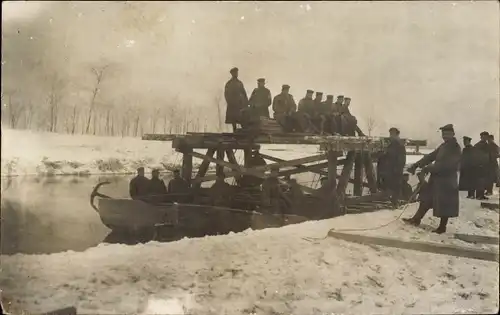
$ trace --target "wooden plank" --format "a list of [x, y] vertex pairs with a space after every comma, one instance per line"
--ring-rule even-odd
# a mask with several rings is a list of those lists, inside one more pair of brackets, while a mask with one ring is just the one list
[[463, 234], [458, 233], [454, 234], [455, 238], [459, 239], [466, 242], [480, 244], [484, 244], [499, 245], [499, 238], [495, 237], [479, 235]]
[[444, 244], [436, 243], [413, 241], [404, 241], [393, 238], [361, 235], [339, 232], [330, 229], [327, 236], [346, 241], [366, 245], [377, 245], [425, 252], [449, 255], [457, 257], [463, 257], [482, 260], [498, 262], [499, 256], [497, 251], [491, 251]]
[[[307, 186], [299, 184], [297, 184], [303, 191], [307, 193], [314, 194], [318, 191], [317, 190]], [[291, 180], [283, 178], [280, 178], [279, 181], [282, 181], [280, 182], [290, 184]]]
[[49, 312], [41, 314], [43, 315], [77, 315], [77, 311], [76, 307], [67, 307], [65, 308], [56, 310]]
[[183, 157], [181, 175], [188, 184], [191, 185], [192, 177], [193, 164], [192, 153], [192, 149], [185, 149], [183, 152]]
[[363, 157], [362, 152], [358, 152], [355, 154], [354, 169], [354, 183], [353, 194], [356, 196], [361, 196], [363, 191]]
[[480, 204], [481, 208], [492, 210], [498, 213], [500, 208], [500, 204], [498, 203], [485, 202], [481, 202]]
[[[206, 159], [205, 160], [204, 159], [199, 167], [195, 180], [199, 178], [201, 178], [205, 176], [208, 170], [210, 164], [210, 160]], [[207, 152], [206, 156], [212, 158], [215, 153], [215, 149], [208, 149]], [[202, 183], [195, 183], [195, 187], [200, 187], [200, 184]]]
[[342, 170], [337, 187], [337, 194], [341, 200], [344, 198], [346, 189], [347, 187], [354, 163], [355, 156], [355, 152], [353, 151], [349, 151], [346, 158], [346, 164], [342, 169]]
[[252, 150], [250, 149], [246, 149], [242, 150], [244, 151], [244, 166], [247, 167], [248, 167], [252, 158]]
[[383, 192], [379, 192], [374, 194], [361, 196], [351, 197], [346, 197], [344, 201], [346, 205], [352, 205], [361, 203], [372, 202], [382, 202], [386, 200], [387, 200], [386, 196]]

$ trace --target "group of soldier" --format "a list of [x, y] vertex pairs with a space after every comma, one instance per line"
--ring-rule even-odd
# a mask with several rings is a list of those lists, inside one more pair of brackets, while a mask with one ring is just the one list
[[135, 200], [141, 200], [151, 202], [159, 202], [166, 201], [167, 196], [172, 199], [168, 201], [180, 201], [186, 198], [189, 194], [189, 185], [180, 175], [180, 170], [173, 170], [173, 177], [169, 182], [167, 187], [163, 180], [159, 177], [160, 173], [158, 169], [153, 169], [151, 179], [148, 179], [145, 175], [144, 167], [139, 167], [137, 170], [137, 175], [129, 182], [129, 193], [131, 198]]
[[459, 187], [461, 191], [467, 191], [467, 198], [474, 199], [485, 200], [489, 197], [485, 197], [492, 194], [494, 185], [499, 183], [499, 175], [498, 154], [499, 148], [494, 140], [494, 136], [485, 131], [480, 134], [480, 140], [475, 145], [471, 145], [472, 139], [464, 135], [463, 140], [464, 148], [463, 148], [461, 161]]
[[307, 90], [305, 96], [299, 101], [298, 106], [290, 92], [290, 86], [286, 84], [282, 85], [281, 93], [272, 98], [270, 90], [265, 87], [265, 78], [258, 78], [256, 87], [248, 98], [244, 85], [238, 78], [239, 69], [233, 67], [230, 71], [232, 78], [225, 84], [225, 98], [227, 105], [225, 123], [233, 125], [233, 132], [239, 123], [243, 128], [247, 122], [263, 117], [270, 118], [269, 109], [272, 105], [273, 117], [286, 132], [298, 132], [322, 134], [339, 134], [347, 136], [354, 136], [356, 132], [362, 134], [357, 125], [357, 120], [350, 112], [349, 108], [351, 99], [342, 95], [337, 96], [336, 102], [333, 95], [327, 95], [323, 101], [323, 92], [316, 92], [314, 96], [314, 90]]

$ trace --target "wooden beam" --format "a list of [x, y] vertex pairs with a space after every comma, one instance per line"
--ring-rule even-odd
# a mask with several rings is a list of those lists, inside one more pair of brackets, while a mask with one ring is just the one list
[[[200, 184], [202, 183], [196, 183], [194, 182], [197, 180], [195, 179], [201, 178], [205, 176], [210, 164], [210, 160], [206, 159], [204, 159], [199, 167], [197, 174], [193, 182], [196, 184], [195, 185], [195, 187], [200, 187]], [[215, 149], [208, 149], [207, 152], [206, 156], [212, 158], [215, 153]]]
[[373, 194], [369, 195], [350, 197], [346, 197], [344, 201], [345, 205], [353, 205], [361, 203], [372, 202], [381, 202], [387, 200], [386, 194], [382, 192], [380, 192]]
[[[225, 151], [228, 158], [228, 161], [233, 164], [238, 165], [239, 165], [237, 161], [233, 150], [229, 149], [228, 149]], [[236, 177], [239, 178], [239, 176]]]
[[464, 234], [456, 233], [458, 234], [454, 234], [454, 237], [461, 240], [466, 242], [478, 244], [482, 244], [499, 245], [499, 241], [500, 241], [498, 237], [485, 236], [481, 235], [476, 235]]
[[368, 152], [366, 152], [363, 156], [363, 161], [369, 189], [372, 194], [376, 193], [378, 190], [377, 181], [373, 165], [372, 156], [373, 155]]
[[185, 149], [183, 152], [182, 170], [181, 175], [188, 184], [191, 185], [192, 177], [193, 164], [192, 153], [195, 153], [190, 149]]
[[328, 172], [323, 170], [324, 168], [328, 167], [328, 162], [323, 162], [317, 164], [306, 166], [288, 170], [280, 171], [278, 176], [291, 176], [291, 175], [303, 173], [308, 172], [315, 173], [324, 176], [328, 176]]
[[337, 214], [340, 213], [340, 206], [339, 199], [337, 195], [337, 170], [338, 158], [341, 153], [329, 150], [327, 154], [328, 162], [328, 183], [329, 187], [328, 187], [331, 192], [333, 201], [332, 210], [333, 214]]
[[436, 243], [413, 241], [403, 241], [398, 239], [392, 238], [361, 235], [339, 232], [330, 229], [327, 236], [346, 241], [366, 245], [377, 245], [425, 252], [449, 255], [457, 257], [463, 257], [482, 260], [498, 262], [499, 258], [498, 252], [451, 245], [448, 245], [440, 243]]
[[498, 213], [500, 208], [500, 205], [497, 203], [485, 202], [481, 202], [480, 205], [481, 208], [490, 210], [494, 211]]
[[345, 192], [348, 184], [354, 163], [355, 156], [355, 152], [353, 151], [349, 151], [346, 158], [346, 164], [342, 169], [342, 170], [337, 187], [337, 194], [341, 200], [343, 200], [345, 196]]
[[[234, 172], [229, 172], [225, 174], [226, 178], [233, 177], [237, 175], [250, 175], [255, 176], [261, 178], [266, 178], [266, 176], [263, 172], [257, 171], [253, 168], [248, 168], [242, 167], [236, 164], [234, 164], [224, 161], [208, 157], [202, 154], [196, 152], [192, 152], [191, 155], [194, 157], [205, 160], [206, 159], [215, 164], [232, 169]], [[196, 179], [196, 183], [200, 182], [209, 181], [217, 179], [217, 175], [210, 175], [202, 178]]]
[[358, 152], [355, 154], [354, 169], [354, 183], [353, 194], [356, 196], [361, 196], [363, 192], [363, 152]]
[[250, 149], [246, 149], [242, 150], [244, 151], [244, 166], [247, 167], [248, 167], [252, 158], [252, 150]]
[[[226, 152], [222, 149], [217, 149], [216, 153], [216, 157], [218, 161], [224, 161], [224, 154]], [[224, 174], [224, 165], [217, 163], [216, 168], [216, 176], [218, 176]]]

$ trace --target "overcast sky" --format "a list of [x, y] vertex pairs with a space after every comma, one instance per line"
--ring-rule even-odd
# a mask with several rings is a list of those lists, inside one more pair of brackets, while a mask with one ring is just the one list
[[148, 100], [171, 99], [176, 93], [186, 106], [207, 106], [222, 89], [229, 76], [228, 69], [237, 65], [248, 93], [254, 88], [258, 77], [265, 77], [274, 97], [284, 83], [291, 85], [291, 92], [298, 101], [310, 89], [336, 95], [343, 94], [352, 98], [352, 110], [362, 125], [368, 116], [375, 116], [383, 132], [390, 126], [400, 127], [404, 136], [434, 139], [438, 137], [436, 127], [454, 122], [459, 136], [466, 134], [476, 139], [483, 129], [499, 134], [499, 13], [497, 1], [457, 2], [299, 2], [274, 3], [270, 2], [231, 3], [223, 2], [109, 2], [39, 3], [30, 1], [15, 3], [2, 2], [2, 26], [14, 23], [47, 23], [53, 26], [45, 39], [50, 42], [50, 54], [56, 70], [72, 78], [81, 76], [88, 64], [102, 60], [112, 60], [119, 64], [120, 72], [109, 88], [118, 91], [130, 93], [143, 100], [144, 106], [150, 106]]

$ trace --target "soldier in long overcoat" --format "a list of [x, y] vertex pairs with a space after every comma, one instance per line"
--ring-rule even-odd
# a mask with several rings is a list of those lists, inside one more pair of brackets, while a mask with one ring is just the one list
[[488, 199], [485, 195], [486, 190], [490, 181], [491, 163], [490, 157], [492, 152], [488, 143], [489, 133], [485, 131], [480, 133], [480, 141], [474, 145], [476, 156], [476, 183], [475, 181], [476, 189], [475, 196], [477, 200], [486, 200]]
[[462, 152], [460, 167], [459, 188], [460, 191], [468, 191], [467, 198], [471, 199], [475, 198], [476, 179], [477, 175], [476, 162], [476, 156], [475, 152], [476, 150], [471, 144], [471, 138], [464, 135], [463, 140], [464, 146]]
[[242, 82], [238, 78], [238, 68], [232, 68], [230, 71], [232, 78], [226, 83], [225, 88], [224, 94], [227, 105], [225, 124], [232, 124], [233, 128], [233, 132], [237, 129], [237, 124], [241, 123], [241, 111], [248, 107], [248, 99], [246, 91]]
[[389, 129], [390, 138], [390, 142], [382, 158], [379, 172], [385, 186], [391, 198], [391, 201], [394, 207], [397, 207], [402, 191], [401, 192], [403, 180], [404, 168], [406, 161], [406, 150], [403, 141], [399, 138], [400, 132], [397, 128], [393, 127]]
[[493, 191], [493, 187], [496, 183], [497, 187], [499, 184], [499, 168], [498, 159], [500, 155], [499, 148], [499, 146], [495, 143], [494, 139], [494, 135], [490, 134], [488, 138], [488, 143], [490, 150], [490, 179], [486, 188], [486, 195], [492, 195]]
[[458, 171], [460, 166], [461, 153], [461, 149], [455, 137], [454, 127], [451, 123], [440, 128], [444, 142], [435, 150], [431, 153], [425, 156], [407, 170], [414, 175], [417, 168], [422, 168], [423, 173], [430, 173], [429, 183], [432, 196], [432, 202], [430, 202], [424, 207], [420, 207], [413, 217], [408, 219], [402, 219], [406, 222], [418, 226], [428, 210], [433, 209], [433, 215], [440, 218], [440, 223], [438, 228], [432, 231], [439, 234], [445, 233], [449, 217], [458, 217], [459, 213]]
[[250, 106], [254, 108], [259, 116], [269, 118], [269, 108], [272, 102], [271, 93], [269, 89], [265, 87], [265, 79], [260, 77], [257, 81], [259, 85], [253, 91], [250, 97], [249, 102]]

